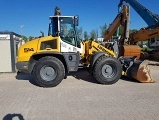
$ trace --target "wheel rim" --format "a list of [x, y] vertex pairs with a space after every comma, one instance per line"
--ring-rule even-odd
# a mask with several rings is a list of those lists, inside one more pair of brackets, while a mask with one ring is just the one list
[[115, 74], [115, 69], [113, 68], [116, 68], [112, 66], [114, 65], [110, 65], [106, 64], [102, 67], [102, 75], [106, 78], [112, 78]]
[[54, 78], [55, 80], [55, 78], [57, 75], [56, 71], [53, 67], [47, 66], [43, 66], [40, 70], [40, 76], [41, 76], [43, 80], [48, 81], [52, 81]]

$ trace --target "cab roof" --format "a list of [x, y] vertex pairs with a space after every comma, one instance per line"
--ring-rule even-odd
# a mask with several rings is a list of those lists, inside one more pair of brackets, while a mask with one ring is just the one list
[[68, 18], [71, 17], [69, 18], [73, 17], [72, 18], [76, 16], [61, 16], [57, 15], [58, 16], [51, 16], [49, 17], [50, 19], [56, 17], [66, 17]]

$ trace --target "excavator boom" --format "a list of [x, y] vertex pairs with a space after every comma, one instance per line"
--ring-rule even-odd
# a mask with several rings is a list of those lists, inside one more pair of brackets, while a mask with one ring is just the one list
[[125, 4], [119, 13], [110, 25], [106, 32], [104, 39], [104, 41], [108, 41], [113, 35], [119, 27], [120, 25], [124, 26], [122, 27], [127, 29], [123, 29], [124, 32], [122, 32], [126, 34], [122, 35], [126, 37], [124, 38], [127, 38], [129, 33], [128, 34], [129, 30], [129, 21], [130, 23], [129, 18], [129, 6], [126, 5]]
[[148, 27], [144, 28], [142, 28], [138, 31], [134, 32], [135, 33], [130, 34], [130, 38], [128, 42], [131, 44], [134, 44], [139, 41], [143, 41], [148, 40], [148, 47], [155, 50], [156, 51], [158, 51], [159, 49], [159, 45], [158, 38], [157, 38], [159, 35], [159, 27], [158, 29], [159, 25], [159, 15], [153, 13], [148, 9], [141, 4], [136, 0], [120, 0], [120, 2], [118, 6], [120, 9], [124, 4], [125, 6], [124, 2], [129, 3], [131, 6], [146, 23], [147, 23]]
[[136, 0], [120, 0], [120, 2], [118, 6], [119, 8], [123, 5], [124, 1], [127, 3], [129, 3], [131, 6], [140, 16], [147, 24], [148, 26], [152, 26], [159, 22], [159, 17], [155, 14], [153, 13], [141, 4]]
[[139, 41], [143, 41], [147, 40], [151, 38], [153, 38], [157, 36], [159, 36], [159, 28], [151, 29], [144, 28], [140, 29], [140, 30], [130, 34], [130, 43], [133, 44], [134, 44]]
[[106, 33], [104, 40], [104, 41], [108, 41], [113, 35], [119, 26], [120, 26], [121, 14], [118, 14], [116, 18], [114, 19], [113, 23], [110, 24], [111, 28], [110, 26]]
[[129, 6], [127, 5], [123, 5], [119, 12], [113, 21], [110, 25], [106, 33], [103, 41], [109, 41], [119, 27], [120, 25], [122, 29], [121, 37], [119, 41], [119, 53], [117, 57], [124, 56], [137, 56], [137, 59], [141, 58], [140, 57], [141, 48], [140, 47], [136, 45], [137, 46], [133, 45], [127, 46], [124, 45], [125, 41], [128, 41], [129, 35], [129, 31], [130, 17]]

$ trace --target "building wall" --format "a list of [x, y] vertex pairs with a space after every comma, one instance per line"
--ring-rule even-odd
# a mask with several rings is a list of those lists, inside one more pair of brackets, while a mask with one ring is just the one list
[[10, 41], [10, 35], [8, 34], [4, 34], [6, 35], [0, 35], [0, 72], [12, 72], [11, 57]]
[[21, 40], [21, 36], [13, 32], [0, 32], [0, 72], [15, 72], [16, 70], [16, 65], [15, 67], [16, 61], [16, 57], [18, 52], [18, 48], [19, 48], [21, 44], [20, 42]]

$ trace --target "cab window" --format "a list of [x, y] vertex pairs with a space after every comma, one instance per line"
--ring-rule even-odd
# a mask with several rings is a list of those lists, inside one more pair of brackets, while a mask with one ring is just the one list
[[69, 18], [65, 17], [61, 17], [63, 18], [60, 18], [60, 36], [63, 41], [74, 46], [76, 45], [75, 38], [75, 31], [73, 22], [73, 18], [67, 17]]

